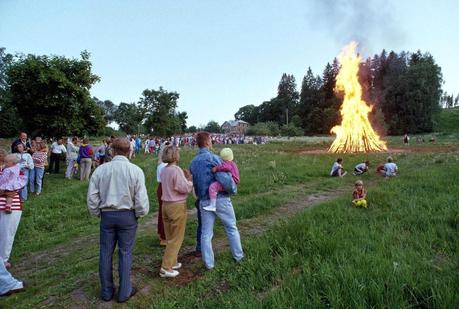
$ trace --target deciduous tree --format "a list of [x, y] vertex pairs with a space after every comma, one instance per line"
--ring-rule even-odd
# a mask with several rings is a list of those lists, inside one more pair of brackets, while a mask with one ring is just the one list
[[37, 56], [33, 55], [19, 56], [9, 68], [7, 72], [12, 104], [16, 107], [23, 124], [23, 128], [33, 136], [40, 135], [51, 137], [75, 134], [95, 134], [102, 131], [106, 123], [104, 119], [102, 109], [96, 105], [90, 96], [89, 89], [100, 79], [91, 70], [90, 54], [84, 50], [79, 59], [72, 59], [59, 56]]

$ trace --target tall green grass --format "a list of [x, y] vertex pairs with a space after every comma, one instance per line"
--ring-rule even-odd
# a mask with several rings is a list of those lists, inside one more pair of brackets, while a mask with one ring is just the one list
[[172, 302], [176, 307], [231, 308], [367, 308], [372, 307], [405, 308], [409, 307], [426, 308], [457, 308], [459, 304], [458, 250], [459, 204], [457, 197], [459, 178], [459, 164], [430, 164], [421, 169], [411, 171], [409, 175], [383, 182], [378, 186], [369, 189], [370, 208], [366, 210], [351, 207], [348, 198], [341, 198], [307, 211], [293, 219], [278, 226], [262, 237], [256, 237], [244, 242], [247, 259], [240, 265], [235, 265], [226, 253], [225, 263], [201, 282], [194, 283], [185, 289], [175, 289], [166, 297], [153, 302], [152, 307], [169, 307]]
[[[70, 241], [75, 237], [98, 233], [98, 219], [89, 216], [86, 206], [86, 195], [88, 183], [77, 180], [65, 180], [63, 174], [64, 168], [59, 175], [51, 174], [45, 175], [43, 193], [39, 196], [31, 196], [24, 206], [25, 209], [18, 232], [13, 253], [13, 258], [19, 258], [23, 255], [42, 250]], [[306, 183], [317, 177], [325, 182], [329, 181], [327, 174], [334, 159], [332, 155], [298, 156], [294, 151], [302, 146], [297, 144], [285, 143], [261, 146], [249, 145], [237, 145], [233, 147], [241, 172], [241, 182], [238, 195], [234, 197], [235, 205], [243, 204], [239, 213], [242, 218], [248, 218], [256, 215], [280, 203], [279, 199], [275, 199], [266, 192], [275, 191], [286, 185], [293, 185]], [[152, 156], [146, 156], [142, 154], [132, 161], [142, 168], [145, 174], [150, 203], [150, 215], [142, 220], [148, 220], [157, 209], [156, 190], [156, 174], [157, 158]], [[197, 150], [183, 149], [180, 166], [187, 167]], [[194, 201], [190, 195], [188, 202], [188, 208], [194, 208]], [[265, 195], [257, 199], [253, 198], [255, 194]], [[340, 182], [331, 182], [331, 186], [338, 186]], [[288, 200], [288, 192], [283, 197], [283, 201]], [[218, 152], [221, 146], [214, 150]], [[357, 161], [353, 160], [352, 165]]]
[[[217, 268], [185, 287], [177, 287], [171, 282], [157, 279], [157, 266], [163, 254], [151, 222], [152, 214], [142, 219], [134, 254], [134, 281], [141, 288], [148, 286], [148, 290], [129, 301], [129, 307], [215, 307], [369, 307], [400, 307], [409, 306], [450, 307], [457, 302], [457, 242], [458, 215], [457, 204], [459, 155], [454, 152], [445, 154], [425, 153], [393, 154], [400, 169], [400, 177], [386, 181], [372, 172], [361, 177], [369, 188], [370, 209], [366, 210], [352, 208], [348, 196], [318, 206], [280, 225], [261, 237], [244, 235], [242, 241], [247, 258], [241, 265], [235, 265], [228, 252], [217, 255]], [[80, 293], [84, 296], [80, 305], [84, 307], [98, 307], [98, 219], [89, 217], [85, 202], [87, 183], [76, 180], [68, 181], [61, 175], [46, 175], [43, 194], [27, 201], [14, 246], [12, 260], [26, 265], [12, 270], [13, 274], [28, 281], [30, 287], [25, 292], [0, 301], [0, 307], [31, 308], [46, 306], [63, 308], [78, 304]], [[350, 175], [342, 179], [327, 176], [336, 155], [301, 153], [318, 144], [283, 142], [264, 145], [232, 145], [236, 160], [241, 170], [241, 182], [237, 195], [232, 198], [239, 222], [252, 218], [262, 221], [264, 216], [277, 207], [315, 192], [333, 191], [339, 188], [348, 188], [350, 195], [356, 178]], [[155, 183], [156, 158], [141, 155], [134, 160], [145, 172], [152, 213], [156, 209]], [[344, 155], [344, 165], [350, 172], [355, 164], [367, 159], [372, 161], [371, 171], [387, 154]], [[185, 246], [193, 246], [195, 242], [196, 221], [192, 218], [187, 227]], [[197, 151], [184, 148], [180, 166], [186, 167]], [[222, 227], [217, 225], [216, 235], [223, 235]], [[191, 197], [188, 202], [189, 209], [195, 206]]]

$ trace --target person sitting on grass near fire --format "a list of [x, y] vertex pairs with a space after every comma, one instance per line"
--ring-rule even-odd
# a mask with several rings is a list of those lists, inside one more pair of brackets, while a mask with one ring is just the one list
[[338, 158], [336, 162], [335, 161], [333, 165], [330, 174], [330, 176], [335, 177], [342, 177], [346, 175], [347, 173], [344, 169], [342, 164], [343, 160], [342, 158]]
[[15, 197], [19, 190], [23, 189], [27, 185], [28, 181], [27, 177], [21, 172], [21, 169], [18, 163], [18, 160], [15, 154], [10, 154], [5, 157], [5, 167], [3, 171], [0, 175], [0, 195], [4, 195], [6, 198], [6, 202], [5, 213], [11, 213], [11, 209], [14, 197]]
[[385, 173], [384, 168], [385, 162], [384, 162], [380, 164], [376, 167], [376, 170], [375, 170], [377, 174], [380, 174], [384, 175]]
[[[229, 148], [225, 148], [221, 150], [220, 155], [223, 160], [223, 163], [212, 168], [212, 173], [221, 172], [227, 172], [231, 173], [232, 179], [237, 186], [240, 181], [240, 177], [238, 168], [236, 164], [233, 160], [233, 151]], [[225, 192], [224, 187], [218, 181], [214, 181], [214, 182], [210, 184], [209, 189], [210, 205], [203, 207], [204, 210], [211, 211], [216, 211], [216, 203], [218, 192]]]
[[355, 188], [353, 192], [353, 198], [352, 202], [355, 206], [367, 208], [367, 204], [366, 197], [367, 193], [364, 187], [363, 182], [362, 180], [357, 180], [355, 183]]
[[353, 174], [356, 176], [361, 175], [368, 171], [370, 163], [371, 162], [367, 160], [366, 162], [360, 163], [355, 166]]
[[394, 176], [396, 176], [398, 172], [398, 168], [396, 164], [393, 161], [393, 159], [390, 155], [387, 159], [387, 163], [384, 164], [384, 174], [386, 178]]

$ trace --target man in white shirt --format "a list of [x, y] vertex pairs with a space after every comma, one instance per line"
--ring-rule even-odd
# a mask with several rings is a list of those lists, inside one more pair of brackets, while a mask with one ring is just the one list
[[53, 172], [53, 165], [54, 167], [54, 173], [58, 174], [59, 172], [60, 166], [60, 162], [62, 158], [62, 154], [66, 153], [67, 152], [66, 148], [63, 144], [63, 140], [64, 139], [60, 138], [58, 140], [51, 145], [51, 150], [50, 161], [48, 170], [49, 174]]
[[112, 258], [115, 247], [118, 243], [119, 259], [119, 283], [118, 302], [125, 302], [137, 292], [136, 288], [132, 286], [130, 279], [132, 260], [132, 255], [137, 227], [137, 219], [146, 215], [149, 210], [149, 201], [145, 185], [145, 177], [143, 171], [137, 166], [129, 162], [128, 157], [130, 150], [130, 143], [128, 139], [116, 138], [111, 145], [114, 157], [111, 161], [98, 167], [94, 172], [90, 180], [87, 197], [88, 208], [90, 213], [101, 218], [100, 225], [100, 244], [99, 275], [101, 283], [101, 298], [105, 301], [110, 301], [114, 295], [114, 289], [112, 271]]

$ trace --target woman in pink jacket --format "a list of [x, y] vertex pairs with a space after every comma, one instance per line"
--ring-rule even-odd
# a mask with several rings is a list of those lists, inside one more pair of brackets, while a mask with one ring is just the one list
[[170, 145], [164, 148], [162, 155], [162, 161], [168, 164], [162, 171], [160, 176], [162, 188], [162, 213], [167, 243], [163, 258], [160, 274], [161, 277], [175, 277], [180, 273], [177, 271], [182, 265], [177, 260], [178, 254], [184, 239], [187, 216], [186, 200], [188, 195], [193, 189], [192, 177], [188, 170], [182, 170], [177, 164], [180, 158], [178, 147]]

